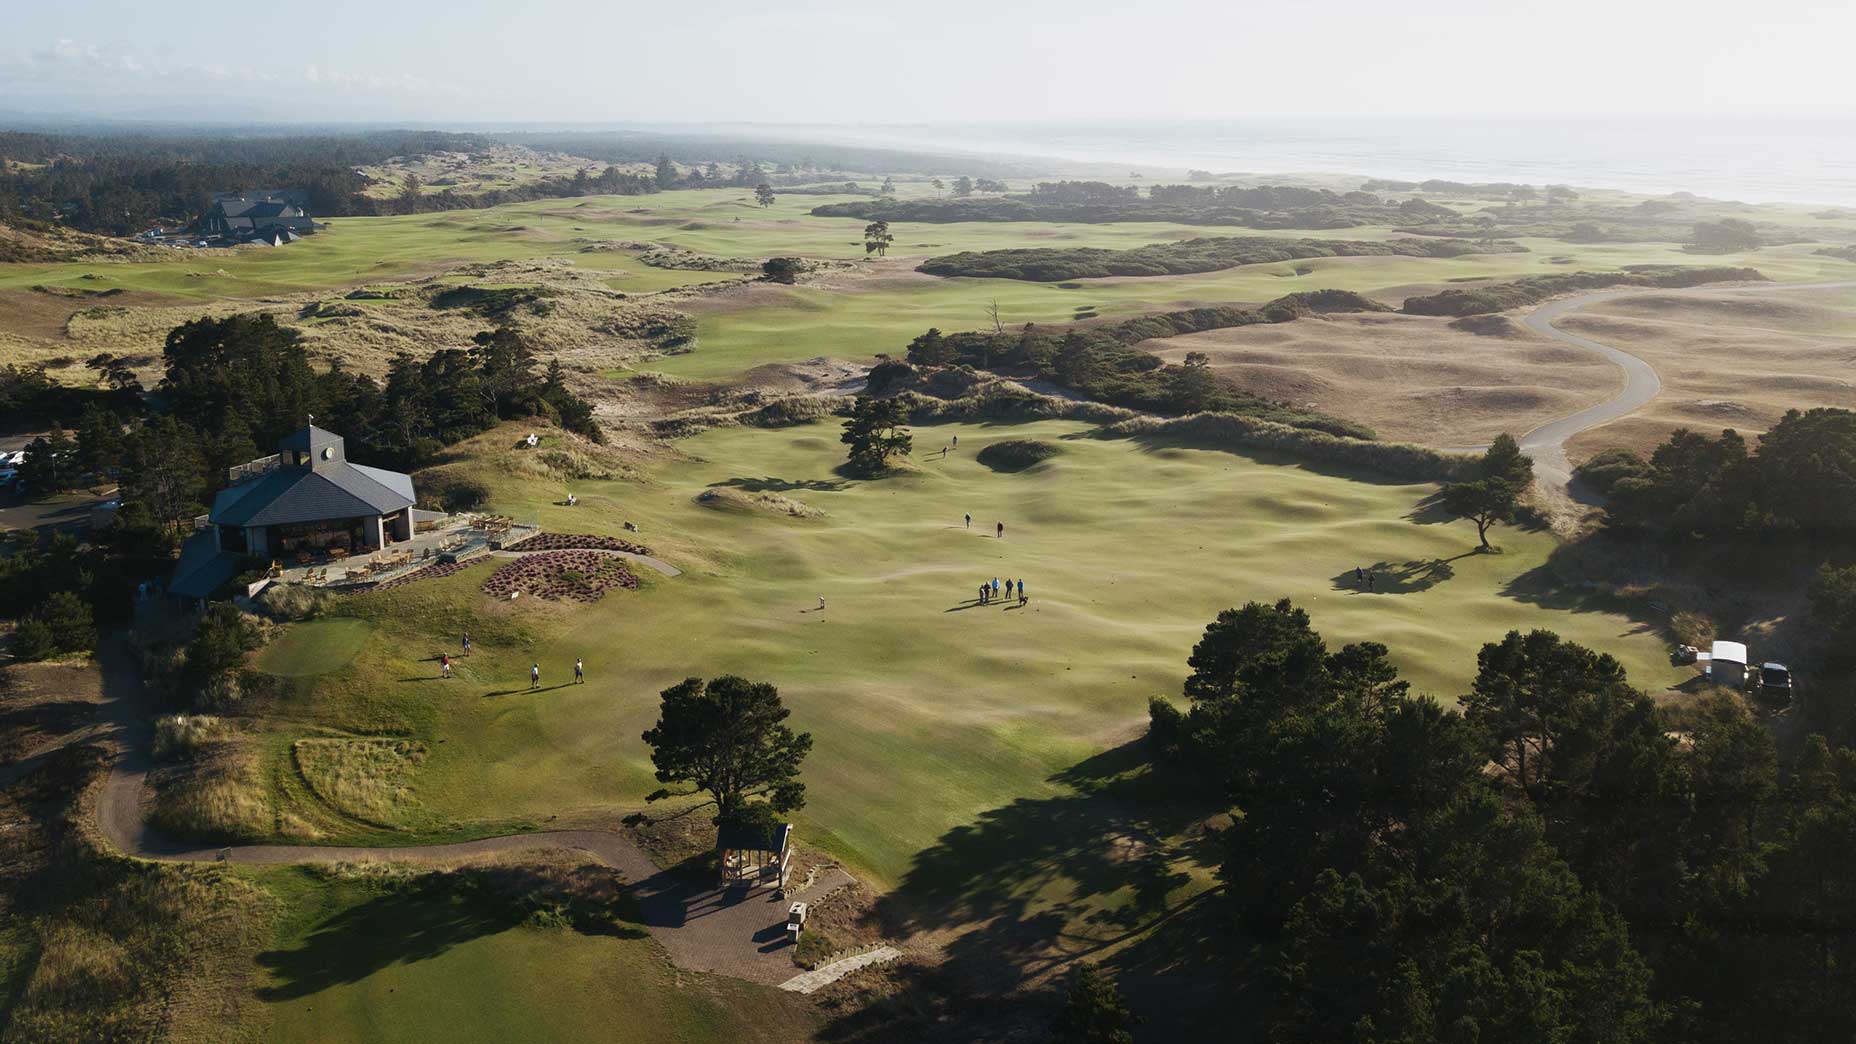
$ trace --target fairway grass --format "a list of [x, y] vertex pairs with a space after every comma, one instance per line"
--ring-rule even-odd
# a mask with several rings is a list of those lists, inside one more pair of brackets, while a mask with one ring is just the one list
[[471, 1044], [516, 1041], [608, 1041], [623, 1044], [790, 1041], [807, 1037], [816, 1017], [803, 997], [723, 977], [673, 969], [661, 948], [634, 926], [598, 934], [516, 920], [466, 891], [419, 890], [323, 876], [310, 870], [287, 869], [254, 872], [253, 877], [282, 900], [272, 947], [258, 954], [255, 990], [266, 1026], [262, 1039], [273, 1044], [388, 1042], [395, 1044]]
[[[588, 606], [492, 602], [479, 592], [487, 567], [339, 603], [336, 612], [367, 619], [373, 633], [348, 667], [302, 682], [278, 709], [286, 732], [334, 729], [419, 739], [429, 752], [412, 776], [419, 803], [403, 812], [400, 837], [471, 821], [610, 820], [657, 787], [640, 733], [655, 721], [658, 691], [686, 676], [737, 673], [775, 683], [816, 746], [805, 767], [809, 803], [799, 818], [803, 835], [887, 886], [900, 881], [959, 829], [1015, 802], [1066, 798], [1065, 770], [1139, 735], [1151, 695], [1177, 696], [1191, 645], [1218, 611], [1251, 600], [1295, 599], [1331, 643], [1382, 641], [1414, 687], [1449, 701], [1467, 689], [1478, 648], [1511, 628], [1546, 628], [1621, 658], [1637, 685], [1659, 688], [1677, 679], [1651, 626], [1544, 590], [1540, 568], [1555, 542], [1546, 534], [1499, 529], [1500, 554], [1476, 554], [1472, 525], [1430, 521], [1434, 487], [1362, 481], [1213, 450], [1091, 439], [1077, 423], [917, 427], [915, 472], [874, 482], [841, 479], [837, 425], [713, 431], [681, 443], [690, 458], [661, 464], [640, 483], [584, 483], [581, 506], [569, 510], [487, 458], [481, 470], [498, 509], [563, 532], [613, 532], [632, 519], [658, 554], [686, 571]], [[1063, 455], [1017, 474], [999, 474], [972, 459], [991, 440], [1034, 437], [1063, 445]], [[775, 492], [829, 512], [809, 519], [770, 511], [716, 511], [695, 500], [710, 487]], [[1029, 606], [973, 606], [979, 582], [1025, 576]], [[428, 663], [467, 627], [476, 651], [444, 682]], [[1382, 593], [1356, 591], [1350, 575], [1356, 564], [1378, 570]], [[354, 632], [323, 628], [307, 644], [345, 640]], [[585, 658], [588, 683], [570, 684], [573, 659]], [[508, 443], [493, 432], [473, 446], [484, 454]], [[528, 690], [529, 663], [542, 665], [542, 689]], [[960, 447], [943, 461], [937, 451], [958, 434]]]
[[282, 677], [305, 677], [323, 674], [342, 668], [352, 661], [365, 644], [372, 630], [367, 621], [351, 618], [332, 618], [305, 622], [286, 629], [282, 635], [265, 646], [255, 665], [264, 672]]

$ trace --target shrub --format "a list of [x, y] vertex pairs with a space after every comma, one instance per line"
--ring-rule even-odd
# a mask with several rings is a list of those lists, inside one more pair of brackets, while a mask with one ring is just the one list
[[1522, 252], [1525, 248], [1508, 241], [1465, 241], [1453, 239], [1398, 239], [1383, 242], [1252, 237], [1211, 237], [1118, 250], [1102, 248], [1022, 248], [960, 253], [928, 259], [917, 270], [931, 275], [1000, 278], [1045, 282], [1114, 276], [1151, 276], [1202, 273], [1245, 265], [1324, 257], [1381, 256], [1454, 257], [1468, 254]]
[[1402, 310], [1410, 315], [1463, 316], [1503, 311], [1532, 304], [1560, 294], [1619, 286], [1636, 286], [1656, 288], [1680, 288], [1727, 281], [1762, 281], [1766, 278], [1755, 269], [1695, 266], [1637, 265], [1618, 272], [1599, 273], [1583, 272], [1536, 276], [1480, 287], [1447, 289], [1436, 294], [1406, 298]]
[[222, 713], [232, 710], [241, 700], [244, 694], [239, 684], [237, 675], [230, 671], [221, 671], [209, 675], [202, 680], [193, 700], [194, 706], [203, 711]]
[[776, 400], [741, 415], [740, 422], [753, 427], [770, 428], [786, 427], [809, 423], [824, 417], [837, 414], [846, 407], [834, 397], [790, 397]]
[[1451, 481], [1474, 477], [1479, 458], [1445, 453], [1414, 445], [1354, 439], [1228, 413], [1203, 413], [1179, 418], [1138, 417], [1107, 425], [1097, 432], [1101, 437], [1173, 438], [1192, 440], [1223, 448], [1239, 448], [1288, 453], [1311, 460], [1422, 481]]
[[200, 679], [228, 672], [242, 665], [246, 653], [261, 645], [262, 636], [254, 622], [229, 603], [214, 603], [201, 618], [193, 638], [187, 646], [187, 664], [190, 673]]
[[257, 606], [267, 617], [280, 622], [294, 622], [310, 619], [321, 614], [333, 600], [334, 596], [325, 590], [297, 584], [273, 584], [262, 590], [255, 600]]
[[203, 748], [228, 739], [233, 731], [229, 722], [212, 715], [177, 715], [160, 717], [156, 723], [153, 750], [157, 759], [166, 760], [191, 759]]
[[1574, 476], [1582, 480], [1602, 495], [1608, 495], [1621, 479], [1648, 476], [1651, 470], [1649, 465], [1634, 453], [1627, 450], [1614, 448], [1600, 452], [1574, 469]]
[[767, 281], [785, 284], [795, 284], [798, 276], [805, 271], [807, 266], [803, 258], [781, 256], [768, 258], [762, 265], [763, 276]]
[[424, 487], [420, 492], [420, 499], [430, 510], [432, 506], [449, 513], [459, 513], [478, 509], [488, 502], [491, 494], [487, 486], [476, 480], [457, 477], [421, 476]]
[[18, 659], [28, 661], [44, 660], [58, 655], [90, 651], [97, 642], [91, 607], [71, 591], [55, 591], [47, 597], [20, 622], [13, 635], [13, 652]]
[[976, 459], [995, 471], [1004, 472], [1015, 472], [1024, 470], [1060, 453], [1062, 449], [1053, 443], [1031, 439], [1009, 439], [990, 444], [978, 452]]

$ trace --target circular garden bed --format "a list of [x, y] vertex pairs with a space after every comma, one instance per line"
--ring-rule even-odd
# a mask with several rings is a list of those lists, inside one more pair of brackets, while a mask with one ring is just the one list
[[637, 589], [639, 582], [620, 558], [590, 550], [556, 550], [528, 554], [497, 569], [483, 584], [483, 592], [495, 597], [508, 598], [514, 592], [555, 600], [596, 602], [611, 588]]

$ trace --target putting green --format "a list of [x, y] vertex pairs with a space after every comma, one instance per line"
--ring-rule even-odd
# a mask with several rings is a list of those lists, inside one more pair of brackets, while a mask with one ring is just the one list
[[[1213, 450], [1086, 438], [1076, 423], [917, 427], [917, 473], [876, 481], [847, 481], [833, 472], [843, 455], [834, 423], [784, 430], [720, 429], [680, 443], [691, 459], [661, 465], [641, 483], [584, 483], [581, 507], [566, 509], [488, 460], [481, 471], [499, 509], [562, 531], [619, 531], [623, 519], [639, 522], [644, 540], [686, 572], [584, 607], [490, 602], [477, 592], [488, 567], [341, 604], [379, 628], [351, 666], [319, 679], [304, 725], [393, 730], [433, 741], [416, 783], [424, 810], [407, 818], [412, 832], [440, 821], [545, 819], [552, 814], [638, 806], [657, 785], [639, 734], [655, 719], [658, 691], [686, 676], [738, 673], [778, 684], [800, 728], [814, 733], [804, 834], [888, 884], [952, 831], [1016, 800], [1066, 794], [1055, 774], [1140, 733], [1149, 696], [1178, 694], [1191, 644], [1221, 608], [1287, 596], [1308, 609], [1330, 642], [1383, 641], [1414, 686], [1449, 700], [1466, 689], [1479, 647], [1511, 628], [1545, 628], [1620, 657], [1638, 685], [1658, 687], [1676, 680], [1654, 628], [1607, 608], [1551, 595], [1539, 570], [1555, 542], [1546, 534], [1500, 530], [1504, 554], [1476, 555], [1473, 526], [1432, 521], [1425, 504], [1435, 487], [1362, 481]], [[778, 493], [828, 512], [822, 519], [705, 507], [694, 498], [716, 485]], [[1029, 437], [1061, 442], [1062, 456], [1018, 474], [995, 473], [972, 458], [990, 440]], [[468, 625], [477, 650], [449, 683], [432, 680], [424, 662]], [[973, 606], [980, 581], [1026, 577], [1029, 606]], [[1384, 586], [1366, 594], [1351, 579], [1354, 566], [1373, 566]], [[587, 661], [588, 684], [565, 684], [576, 656]], [[528, 691], [529, 663], [543, 665], [543, 690]], [[938, 455], [958, 435], [958, 452]]]
[[331, 618], [300, 623], [286, 629], [282, 635], [264, 647], [258, 658], [257, 668], [268, 673], [288, 677], [316, 676], [341, 669], [353, 660], [374, 630], [366, 621], [352, 618]]
[[257, 1016], [270, 1020], [262, 1039], [273, 1042], [475, 1042], [603, 1040], [632, 1044], [697, 1041], [775, 1042], [804, 1037], [814, 1018], [806, 1002], [797, 996], [727, 978], [673, 970], [662, 950], [633, 925], [602, 935], [520, 923], [465, 895], [380, 888], [366, 882], [329, 880], [299, 869], [255, 875], [284, 901], [273, 946], [258, 955]]

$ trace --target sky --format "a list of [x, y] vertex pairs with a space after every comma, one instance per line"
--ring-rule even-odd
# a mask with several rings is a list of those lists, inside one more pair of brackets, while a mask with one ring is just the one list
[[893, 124], [1354, 114], [1574, 115], [1608, 113], [1848, 115], [1856, 112], [1847, 77], [1849, 41], [1856, 38], [1856, 0], [1559, 0], [1530, 4], [1485, 0], [973, 0], [636, 3], [625, 0], [456, 0], [432, 6], [338, 0], [273, 6], [201, 0], [184, 6], [141, 0], [13, 1], [0, 14], [0, 113], [245, 121]]

